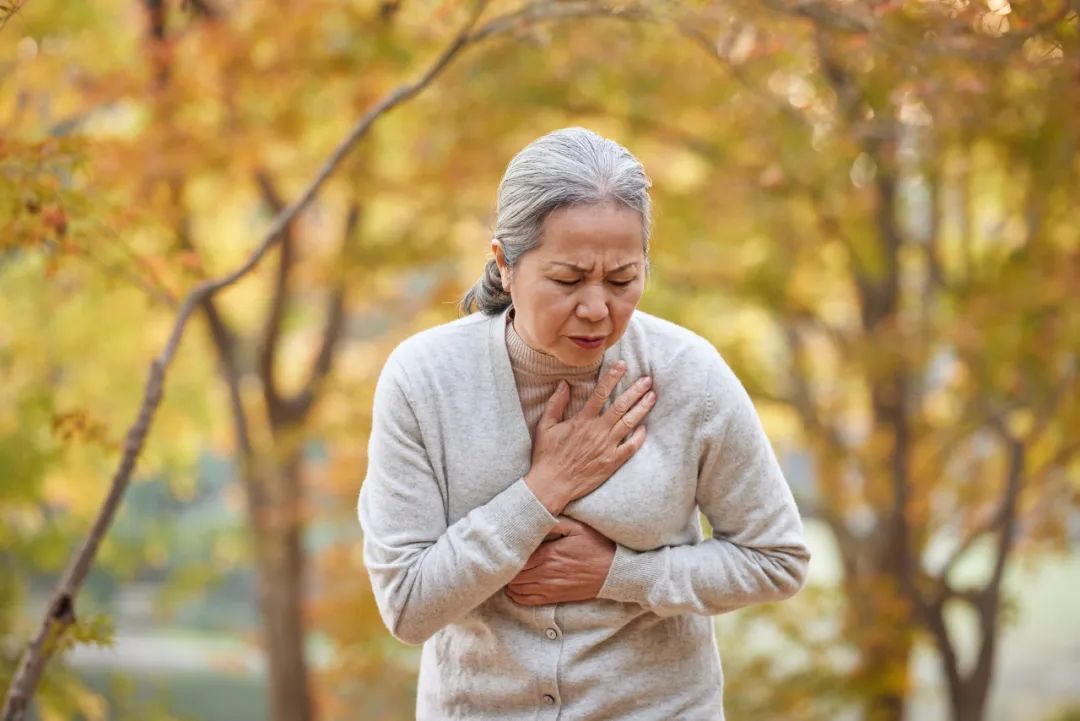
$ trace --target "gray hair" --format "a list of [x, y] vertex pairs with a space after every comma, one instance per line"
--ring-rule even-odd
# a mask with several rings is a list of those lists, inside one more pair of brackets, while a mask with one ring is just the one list
[[[620, 144], [582, 127], [570, 127], [553, 131], [531, 142], [510, 161], [499, 187], [494, 238], [501, 243], [507, 265], [513, 269], [523, 255], [539, 245], [545, 219], [553, 211], [566, 206], [600, 204], [611, 201], [620, 202], [640, 214], [646, 275], [649, 268], [648, 257], [651, 220], [651, 202], [648, 192], [651, 182], [639, 160]], [[465, 315], [477, 310], [489, 315], [497, 315], [511, 305], [511, 295], [503, 289], [496, 260], [492, 258], [487, 263], [481, 277], [462, 299], [459, 307]]]

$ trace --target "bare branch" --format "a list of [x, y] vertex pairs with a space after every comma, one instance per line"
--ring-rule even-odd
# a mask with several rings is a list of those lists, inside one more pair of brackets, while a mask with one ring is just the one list
[[799, 331], [791, 321], [787, 320], [783, 326], [784, 334], [788, 341], [789, 354], [793, 357], [789, 372], [795, 386], [790, 400], [805, 426], [826, 441], [831, 450], [841, 457], [849, 457], [850, 449], [842, 439], [837, 429], [824, 421], [818, 409], [818, 404], [810, 388], [809, 379], [805, 370], [806, 364], [806, 354], [804, 342]]
[[[813, 443], [821, 449], [816, 460], [820, 466], [821, 490], [835, 503], [839, 493], [839, 474], [844, 463], [851, 463], [865, 479], [868, 473], [865, 463], [857, 451], [846, 444], [837, 428], [824, 420], [811, 388], [806, 369], [806, 351], [802, 336], [793, 319], [786, 319], [783, 328], [792, 360], [789, 372], [794, 386], [790, 401], [804, 427], [810, 432]], [[827, 523], [836, 538], [846, 574], [852, 568], [858, 555], [867, 551], [867, 546], [856, 538], [840, 513], [826, 503], [821, 503], [818, 511], [819, 517]]]
[[[283, 401], [284, 413], [284, 420], [293, 423], [299, 422], [308, 414], [317, 396], [319, 386], [331, 370], [336, 348], [340, 340], [344, 326], [346, 293], [347, 287], [343, 276], [338, 279], [330, 295], [327, 305], [326, 319], [318, 352], [303, 388], [293, 397]], [[354, 236], [359, 223], [360, 213], [358, 204], [353, 203], [347, 213], [342, 244], [342, 255]]]
[[204, 0], [184, 0], [187, 4], [189, 8], [206, 19], [212, 20], [221, 17], [222, 13], [216, 6]]
[[956, 564], [964, 557], [977, 541], [986, 534], [999, 528], [1004, 518], [1004, 507], [1000, 504], [993, 512], [983, 517], [981, 521], [975, 523], [959, 541], [938, 572], [938, 577], [947, 582]]
[[[1007, 479], [1002, 499], [992, 513], [985, 516], [964, 534], [938, 572], [939, 577], [947, 581], [954, 567], [981, 537], [989, 533], [1000, 530], [1008, 515], [1010, 504], [1016, 504], [1010, 493], [1011, 487]], [[1060, 392], [1056, 394], [1050, 406], [1039, 411], [1036, 415], [1038, 419], [1030, 432], [1022, 439], [1013, 439], [1000, 413], [987, 412], [989, 423], [1011, 448], [1016, 444], [1028, 447], [1039, 439], [1059, 410], [1061, 403], [1075, 392], [1078, 374], [1072, 373], [1064, 382]], [[1041, 478], [1053, 470], [1066, 464], [1080, 449], [1080, 441], [1063, 444], [1040, 468], [1030, 470], [1026, 477], [1030, 480]], [[943, 444], [939, 452], [942, 457], [960, 441], [971, 433], [958, 431], [953, 443]], [[985, 410], [985, 404], [977, 404]], [[975, 430], [984, 426], [980, 424]], [[1010, 455], [1011, 461], [1016, 460]]]
[[122, 457], [110, 483], [110, 490], [87, 537], [60, 580], [38, 630], [21, 657], [6, 696], [2, 714], [3, 721], [23, 721], [47, 660], [46, 641], [60, 637], [74, 622], [74, 597], [83, 583], [100, 545], [117, 512], [162, 396], [165, 374], [175, 355], [188, 320], [197, 309], [205, 309], [207, 299], [249, 274], [280, 239], [284, 230], [306, 206], [359, 140], [365, 137], [376, 120], [425, 89], [467, 45], [532, 22], [589, 16], [604, 16], [635, 20], [635, 11], [605, 8], [596, 4], [562, 3], [555, 5], [537, 2], [520, 11], [497, 17], [473, 31], [487, 4], [487, 0], [475, 0], [466, 21], [452, 40], [415, 81], [401, 85], [368, 110], [340, 142], [298, 198], [278, 213], [256, 248], [241, 266], [223, 277], [199, 283], [184, 299], [164, 349], [151, 363], [143, 400], [136, 420], [127, 433]]
[[1007, 441], [1009, 452], [1009, 461], [1005, 486], [1001, 507], [997, 550], [993, 573], [985, 591], [997, 595], [1002, 581], [1008, 557], [1014, 546], [1018, 515], [1018, 501], [1022, 484], [1027, 445], [1010, 437]]
[[45, 641], [58, 638], [75, 622], [74, 600], [97, 554], [98, 549], [118, 510], [163, 394], [165, 374], [175, 355], [189, 317], [218, 291], [233, 284], [252, 271], [276, 242], [292, 219], [311, 202], [315, 194], [356, 143], [365, 136], [374, 122], [385, 113], [418, 93], [429, 84], [466, 45], [471, 30], [486, 5], [485, 0], [477, 0], [467, 21], [448, 46], [416, 81], [400, 86], [368, 111], [340, 143], [298, 199], [278, 214], [256, 249], [239, 268], [221, 278], [200, 283], [184, 299], [165, 348], [151, 363], [143, 400], [136, 420], [127, 433], [121, 459], [111, 481], [109, 492], [86, 538], [61, 578], [38, 630], [21, 657], [5, 699], [3, 721], [23, 721], [48, 657]]
[[[568, 113], [580, 116], [591, 115], [618, 120], [630, 125], [644, 129], [654, 136], [668, 142], [679, 144], [705, 159], [718, 164], [729, 162], [729, 157], [721, 147], [710, 139], [694, 134], [668, 122], [654, 113], [616, 110], [599, 102], [579, 102], [573, 101], [561, 103], [559, 107]], [[544, 103], [550, 105], [545, 98]]]
[[940, 171], [936, 165], [927, 175], [927, 182], [930, 207], [929, 211], [930, 225], [928, 237], [924, 247], [928, 273], [927, 281], [928, 289], [943, 289], [947, 287], [947, 283], [941, 258], [940, 243], [941, 245], [942, 183]]
[[155, 285], [135, 272], [131, 271], [120, 265], [110, 264], [90, 250], [82, 248], [76, 248], [68, 251], [86, 258], [92, 263], [96, 265], [105, 273], [125, 281], [145, 293], [150, 300], [175, 310], [179, 308], [179, 301], [163, 283]]
[[865, 34], [875, 30], [876, 26], [869, 14], [865, 12], [856, 4], [851, 5], [852, 12], [841, 12], [819, 0], [766, 0], [764, 4], [772, 10], [811, 21], [816, 27], [853, 34]]
[[[931, 17], [922, 27], [906, 32], [900, 32], [877, 20], [871, 6], [864, 3], [846, 3], [844, 11], [822, 0], [765, 0], [764, 5], [775, 12], [806, 20], [815, 30], [855, 35], [875, 34], [882, 44], [901, 46], [913, 44], [912, 38], [922, 38], [924, 31], [932, 30], [934, 34], [933, 42], [923, 42], [919, 46], [921, 52], [940, 56], [961, 55], [976, 59], [987, 60], [1015, 51], [1029, 38], [1048, 33], [1080, 9], [1079, 0], [1068, 0], [1048, 16], [1033, 22], [1023, 29], [1015, 29], [1000, 37], [989, 35], [976, 29], [976, 15], [969, 14], [951, 18], [941, 14]], [[978, 6], [972, 6], [972, 12], [979, 13]]]
[[[273, 422], [281, 412], [281, 401], [276, 382], [276, 354], [281, 334], [281, 329], [288, 297], [288, 276], [294, 261], [295, 239], [293, 235], [293, 225], [289, 224], [283, 230], [280, 243], [279, 261], [262, 334], [259, 344], [258, 365], [263, 393], [268, 412]], [[266, 169], [260, 169], [255, 176], [263, 200], [274, 215], [280, 214], [286, 206]]]
[[861, 308], [876, 301], [876, 291], [870, 271], [860, 258], [853, 240], [844, 230], [838, 217], [827, 209], [826, 200], [820, 188], [808, 188], [808, 194], [812, 201], [809, 206], [817, 210], [813, 214], [824, 238], [835, 238], [845, 250], [846, 256], [851, 265], [851, 272], [856, 294], [860, 301], [860, 317], [864, 314]]
[[[814, 124], [812, 120], [784, 99], [762, 90], [759, 84], [752, 81], [738, 63], [733, 62], [727, 57], [728, 50], [723, 49], [706, 34], [697, 27], [685, 22], [678, 22], [676, 25], [678, 32], [689, 39], [712, 59], [722, 66], [737, 81], [754, 96], [760, 99], [763, 103], [795, 121], [799, 125], [806, 128], [812, 128]], [[733, 42], [734, 38], [728, 41]]]
[[0, 31], [2, 31], [6, 25], [26, 4], [29, 0], [11, 0], [3, 4], [0, 8]]
[[975, 605], [979, 615], [982, 636], [975, 664], [965, 682], [984, 689], [988, 686], [993, 666], [998, 637], [997, 628], [1001, 599], [1001, 585], [1008, 559], [1014, 547], [1018, 523], [1018, 500], [1021, 489], [1027, 448], [1025, 443], [1008, 438], [1009, 459], [994, 568], [990, 579], [984, 588], [980, 590]]
[[[954, 705], [963, 703], [973, 689], [988, 688], [993, 669], [997, 645], [1002, 583], [1008, 560], [1014, 548], [1019, 526], [1019, 496], [1024, 485], [1062, 466], [1080, 450], [1080, 443], [1063, 444], [1040, 468], [1025, 472], [1026, 450], [1037, 434], [1028, 434], [1026, 441], [1011, 437], [1004, 423], [995, 417], [991, 423], [1004, 439], [1009, 452], [1009, 459], [1001, 502], [995, 511], [965, 535], [936, 578], [922, 579], [935, 590], [929, 600], [920, 603], [920, 612], [925, 625], [931, 632], [941, 655], [943, 668], [949, 684], [951, 698]], [[949, 635], [943, 612], [944, 604], [951, 599], [958, 599], [971, 605], [979, 616], [981, 637], [974, 665], [966, 675], [961, 673], [955, 647]], [[974, 541], [994, 531], [998, 536], [994, 567], [989, 581], [984, 586], [959, 589], [950, 586], [949, 573], [956, 561], [970, 548]]]
[[479, 42], [489, 37], [522, 28], [539, 22], [591, 17], [601, 17], [632, 21], [652, 21], [656, 17], [640, 6], [610, 7], [602, 3], [591, 0], [571, 0], [555, 3], [540, 0], [528, 4], [520, 10], [497, 17], [487, 22], [469, 35], [467, 43]]
[[941, 658], [941, 665], [946, 677], [952, 698], [956, 698], [961, 695], [964, 684], [959, 665], [959, 661], [955, 645], [949, 632], [944, 615], [944, 605], [947, 598], [945, 594], [941, 594], [931, 602], [927, 604], [920, 604], [919, 611], [925, 625], [930, 631]]
[[203, 311], [207, 320], [214, 346], [218, 356], [219, 364], [229, 392], [229, 402], [234, 424], [234, 432], [236, 443], [242, 457], [250, 456], [253, 447], [248, 429], [239, 389], [241, 372], [237, 360], [235, 350], [235, 335], [228, 327], [219, 312], [212, 298], [208, 296], [203, 303]]

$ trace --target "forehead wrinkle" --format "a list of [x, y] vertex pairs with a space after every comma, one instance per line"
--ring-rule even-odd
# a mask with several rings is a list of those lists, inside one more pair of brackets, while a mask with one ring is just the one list
[[[555, 265], [564, 266], [576, 271], [586, 273], [591, 271], [591, 267], [590, 269], [583, 268], [572, 263], [560, 261], [551, 261], [548, 265]], [[611, 270], [612, 273], [631, 268], [636, 266], [638, 262], [629, 262]]]

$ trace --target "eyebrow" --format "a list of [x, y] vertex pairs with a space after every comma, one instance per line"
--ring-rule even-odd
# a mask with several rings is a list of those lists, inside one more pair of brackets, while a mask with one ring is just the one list
[[[558, 261], [552, 261], [549, 265], [559, 265], [567, 267], [578, 272], [587, 273], [588, 269], [583, 268], [570, 263]], [[616, 273], [623, 270], [637, 266], [637, 262], [631, 262], [620, 266], [608, 272], [611, 273]]]

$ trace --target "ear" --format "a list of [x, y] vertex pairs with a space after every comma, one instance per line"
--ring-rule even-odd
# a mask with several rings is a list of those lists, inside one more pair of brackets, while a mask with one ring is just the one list
[[491, 242], [491, 248], [498, 266], [503, 290], [509, 293], [510, 287], [510, 270], [506, 263], [505, 256], [501, 244], [497, 239], [493, 238]]

